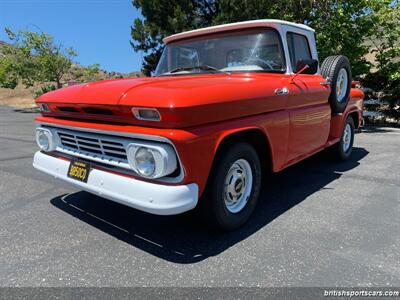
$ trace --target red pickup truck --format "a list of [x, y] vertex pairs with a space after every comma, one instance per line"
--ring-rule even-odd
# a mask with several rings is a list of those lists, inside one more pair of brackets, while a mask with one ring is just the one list
[[351, 79], [351, 68], [347, 57], [339, 55], [329, 57], [319, 66], [313, 29], [307, 26], [278, 20], [258, 20], [211, 27], [173, 35], [164, 39], [165, 47], [153, 77], [110, 80], [72, 86], [48, 93], [36, 100], [42, 114], [37, 119], [36, 140], [41, 150], [35, 154], [33, 164], [35, 168], [87, 191], [140, 210], [159, 215], [177, 214], [196, 208], [202, 212], [206, 222], [224, 230], [232, 230], [245, 223], [255, 209], [262, 184], [267, 180], [268, 171], [277, 172], [330, 146], [338, 159], [347, 159], [351, 154], [355, 130], [362, 122], [363, 92], [355, 87]]

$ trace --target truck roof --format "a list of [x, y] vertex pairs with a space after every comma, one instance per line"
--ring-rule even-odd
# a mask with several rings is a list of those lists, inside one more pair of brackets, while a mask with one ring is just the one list
[[167, 37], [163, 39], [163, 43], [168, 43], [172, 41], [206, 34], [218, 32], [234, 30], [246, 28], [250, 28], [268, 26], [277, 27], [281, 25], [287, 25], [295, 27], [304, 30], [314, 32], [314, 29], [306, 25], [287, 21], [274, 19], [262, 19], [258, 20], [255, 20], [226, 24], [197, 29], [176, 34]]

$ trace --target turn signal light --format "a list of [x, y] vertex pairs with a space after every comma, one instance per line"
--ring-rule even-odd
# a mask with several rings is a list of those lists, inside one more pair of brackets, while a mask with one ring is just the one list
[[161, 116], [158, 110], [154, 108], [132, 108], [133, 115], [139, 120], [152, 121], [159, 121], [161, 120]]
[[46, 103], [38, 103], [39, 108], [41, 112], [43, 112], [47, 113], [51, 111], [49, 107]]

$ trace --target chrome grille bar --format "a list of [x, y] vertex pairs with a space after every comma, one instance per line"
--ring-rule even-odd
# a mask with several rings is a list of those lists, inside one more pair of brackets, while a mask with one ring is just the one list
[[109, 156], [127, 160], [125, 147], [124, 143], [117, 142], [108, 140], [104, 137], [95, 138], [93, 137], [88, 137], [87, 134], [79, 132], [73, 133], [65, 133], [61, 131], [57, 130], [57, 133], [63, 146], [72, 148], [78, 150], [82, 150], [87, 152], [91, 152], [96, 154], [100, 154], [105, 156]]
[[126, 146], [130, 143], [135, 141], [135, 139], [110, 136], [105, 135], [59, 128], [51, 128], [56, 132], [59, 139], [58, 145], [56, 151], [58, 151], [69, 155], [91, 160], [98, 162], [131, 170], [130, 166], [127, 159]]

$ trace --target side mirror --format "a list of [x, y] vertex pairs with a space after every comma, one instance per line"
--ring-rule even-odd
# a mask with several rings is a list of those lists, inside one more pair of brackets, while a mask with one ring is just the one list
[[318, 60], [314, 59], [307, 59], [305, 60], [300, 60], [297, 62], [296, 69], [296, 74], [316, 74], [318, 70]]

